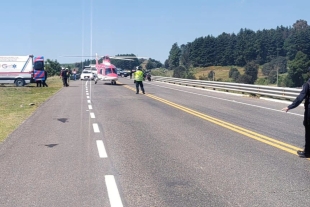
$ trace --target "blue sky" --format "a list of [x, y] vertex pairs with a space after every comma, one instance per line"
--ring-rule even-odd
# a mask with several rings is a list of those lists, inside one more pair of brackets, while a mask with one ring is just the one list
[[310, 12], [310, 0], [192, 0], [188, 1], [180, 0], [119, 0], [115, 1], [99, 0], [5, 0], [1, 1], [0, 25], [2, 29], [0, 36], [1, 44], [0, 55], [25, 55], [32, 54], [36, 56], [42, 55], [46, 58], [57, 60], [61, 63], [79, 62], [82, 58], [66, 58], [62, 56], [83, 55], [112, 55], [132, 53], [139, 56], [149, 57], [164, 62], [168, 57], [172, 45], [177, 42], [179, 45], [194, 41], [196, 38], [209, 35], [217, 36], [222, 33], [238, 33], [241, 28], [246, 28], [254, 30], [271, 29], [280, 26], [292, 26], [297, 20], [302, 19], [309, 22]]

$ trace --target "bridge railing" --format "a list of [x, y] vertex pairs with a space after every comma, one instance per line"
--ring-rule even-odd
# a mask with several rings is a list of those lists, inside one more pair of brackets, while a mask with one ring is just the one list
[[169, 77], [153, 76], [152, 78], [153, 80], [175, 84], [188, 86], [204, 88], [208, 89], [225, 91], [230, 92], [235, 92], [245, 94], [249, 94], [253, 95], [273, 98], [290, 100], [294, 100], [299, 93], [300, 93], [301, 89], [292, 88], [284, 87], [276, 87], [259, 85], [245, 84], [240, 83], [222, 82], [213, 81], [197, 80], [185, 79]]

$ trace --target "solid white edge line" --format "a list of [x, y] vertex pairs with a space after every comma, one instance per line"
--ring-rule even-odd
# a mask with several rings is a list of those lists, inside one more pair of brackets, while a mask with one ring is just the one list
[[100, 131], [97, 123], [94, 123], [93, 125], [93, 129], [95, 133], [99, 133]]
[[91, 109], [92, 109], [92, 105], [88, 105], [88, 108]]
[[96, 140], [98, 150], [99, 154], [99, 157], [102, 158], [106, 158], [108, 157], [105, 149], [104, 144], [102, 140]]
[[90, 117], [93, 118], [95, 118], [95, 114], [94, 113], [90, 113]]
[[112, 175], [105, 175], [105, 180], [107, 188], [109, 198], [111, 207], [123, 207], [123, 206], [119, 193], [115, 180], [114, 176]]

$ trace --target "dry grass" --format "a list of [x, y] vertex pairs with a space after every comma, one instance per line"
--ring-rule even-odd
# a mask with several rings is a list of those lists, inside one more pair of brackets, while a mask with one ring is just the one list
[[[229, 75], [229, 70], [233, 67], [233, 68], [237, 68], [241, 75], [244, 74], [244, 67], [233, 66], [209, 66], [211, 67], [198, 68], [194, 68], [194, 73], [196, 78], [199, 79], [199, 77], [204, 75], [205, 76], [207, 77], [210, 71], [213, 70], [215, 73], [215, 80], [229, 81], [230, 80]], [[258, 79], [261, 78], [266, 77], [262, 74], [262, 70], [260, 65], [258, 72]]]
[[159, 68], [157, 69], [153, 69], [151, 70], [151, 74], [154, 76], [161, 76], [168, 77], [172, 77], [173, 73], [173, 70], [168, 70], [163, 68]]
[[0, 112], [1, 116], [0, 123], [0, 142], [4, 141], [5, 138], [11, 133], [24, 121], [43, 103], [50, 97], [62, 88], [62, 81], [57, 77], [51, 77], [47, 79], [47, 83], [50, 87], [38, 87], [34, 84], [30, 84], [24, 87], [16, 87], [12, 84], [13, 85], [0, 85]]
[[211, 70], [215, 72], [215, 80], [217, 80], [222, 79], [220, 80], [225, 81], [229, 80], [229, 69], [233, 67], [238, 69], [240, 73], [240, 74], [244, 74], [244, 68], [235, 66], [209, 66], [211, 67], [198, 68], [194, 68], [195, 74], [195, 76], [198, 80], [199, 78], [199, 77], [204, 75], [205, 76], [207, 77]]
[[[230, 81], [229, 74], [229, 70], [233, 67], [233, 68], [237, 68], [241, 75], [244, 74], [244, 67], [233, 66], [210, 66], [208, 67], [202, 67], [192, 68], [193, 71], [196, 78], [197, 79], [199, 79], [200, 76], [203, 76], [208, 77], [208, 73], [209, 75], [210, 71], [214, 71], [215, 73], [215, 80], [228, 81]], [[152, 75], [159, 76], [161, 76], [172, 77], [173, 73], [173, 70], [168, 70], [163, 68], [160, 68], [156, 69], [152, 69]], [[262, 70], [260, 65], [258, 72], [258, 80], [259, 78], [263, 78], [266, 77], [262, 74]]]

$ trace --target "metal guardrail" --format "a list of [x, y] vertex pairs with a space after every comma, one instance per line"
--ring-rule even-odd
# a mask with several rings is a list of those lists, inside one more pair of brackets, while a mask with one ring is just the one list
[[181, 85], [197, 87], [215, 90], [220, 90], [228, 92], [237, 92], [245, 94], [250, 94], [273, 98], [284, 99], [294, 100], [298, 95], [300, 93], [301, 89], [282, 87], [275, 87], [259, 85], [245, 84], [226, 82], [209, 81], [201, 80], [196, 80], [176, 78], [170, 77], [154, 76], [151, 78], [155, 81], [159, 81], [164, 82]]

